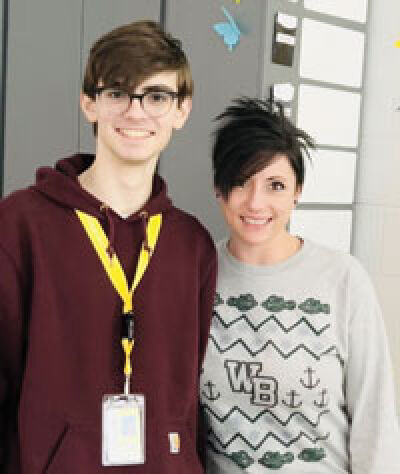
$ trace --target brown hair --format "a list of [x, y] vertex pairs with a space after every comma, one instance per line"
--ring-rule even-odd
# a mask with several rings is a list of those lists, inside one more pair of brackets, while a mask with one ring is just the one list
[[164, 31], [159, 23], [151, 21], [139, 21], [118, 27], [97, 40], [91, 48], [86, 67], [82, 88], [84, 93], [91, 98], [95, 98], [95, 91], [100, 82], [107, 87], [120, 86], [133, 90], [142, 82], [154, 74], [166, 71], [177, 71], [178, 102], [179, 106], [186, 97], [191, 97], [193, 93], [193, 83], [188, 61], [182, 49], [180, 41]]

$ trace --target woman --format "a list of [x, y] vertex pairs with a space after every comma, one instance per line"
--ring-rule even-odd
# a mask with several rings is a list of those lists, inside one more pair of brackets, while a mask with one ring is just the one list
[[310, 137], [287, 120], [278, 104], [249, 99], [239, 99], [217, 118], [223, 121], [217, 131], [213, 153], [214, 182], [219, 204], [229, 229], [229, 238], [219, 243], [219, 277], [211, 333], [200, 383], [201, 402], [207, 429], [207, 473], [263, 473], [269, 470], [300, 474], [350, 473], [355, 474], [394, 474], [400, 471], [400, 437], [395, 407], [392, 372], [383, 322], [374, 291], [365, 271], [352, 256], [328, 249], [288, 232], [287, 225], [301, 192], [304, 179], [304, 156], [313, 145]]

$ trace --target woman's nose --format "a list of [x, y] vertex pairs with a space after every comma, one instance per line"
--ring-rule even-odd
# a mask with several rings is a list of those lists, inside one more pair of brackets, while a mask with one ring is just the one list
[[247, 195], [246, 204], [249, 210], [256, 211], [261, 210], [267, 205], [265, 193], [257, 186], [252, 186], [249, 190]]

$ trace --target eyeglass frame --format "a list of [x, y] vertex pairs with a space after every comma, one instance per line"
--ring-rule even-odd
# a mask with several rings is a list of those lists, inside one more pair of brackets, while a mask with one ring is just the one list
[[[147, 113], [143, 106], [143, 98], [147, 95], [151, 93], [157, 92], [161, 92], [166, 94], [170, 96], [173, 100], [179, 98], [180, 96], [179, 92], [172, 91], [163, 89], [150, 89], [141, 94], [134, 93], [130, 93], [124, 89], [114, 86], [103, 86], [94, 88], [95, 95], [99, 95], [105, 90], [113, 90], [120, 91], [126, 94], [129, 98], [129, 104], [125, 111], [120, 113], [126, 113], [130, 108], [134, 99], [138, 99], [141, 107], [143, 111]], [[171, 110], [172, 102], [170, 108], [165, 112], [159, 115], [152, 116], [156, 118], [167, 114]]]

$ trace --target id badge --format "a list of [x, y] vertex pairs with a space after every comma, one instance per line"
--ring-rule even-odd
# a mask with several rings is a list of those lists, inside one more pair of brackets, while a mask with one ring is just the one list
[[145, 401], [143, 395], [131, 394], [129, 395], [107, 395], [103, 397], [102, 410], [102, 466], [130, 465], [143, 464], [145, 461]]

